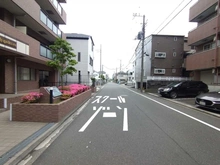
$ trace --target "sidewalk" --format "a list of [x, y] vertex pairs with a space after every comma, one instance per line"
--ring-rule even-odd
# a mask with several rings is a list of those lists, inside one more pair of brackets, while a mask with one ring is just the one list
[[7, 164], [17, 159], [16, 158], [20, 155], [15, 155], [18, 153], [22, 150], [26, 148], [28, 146], [34, 141], [51, 128], [57, 124], [52, 123], [48, 123], [28, 122], [20, 122], [10, 121], [9, 117], [10, 115], [10, 111], [0, 112], [0, 161], [0, 165], [1, 165], [5, 164], [10, 158], [10, 160]]

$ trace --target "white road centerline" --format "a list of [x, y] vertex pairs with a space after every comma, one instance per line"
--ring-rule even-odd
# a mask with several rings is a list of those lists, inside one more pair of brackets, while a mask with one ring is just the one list
[[163, 106], [172, 110], [185, 116], [194, 120], [207, 126], [216, 130], [220, 132], [220, 128], [214, 126], [201, 120], [187, 114], [178, 110], [167, 105], [153, 99], [144, 95], [131, 90], [127, 88], [129, 90], [135, 93], [148, 99]]
[[124, 108], [124, 112], [123, 121], [123, 131], [128, 131], [128, 121], [127, 108]]
[[99, 108], [90, 118], [83, 126], [78, 132], [84, 132], [84, 131], [92, 121], [96, 116], [102, 109], [102, 106], [99, 107]]

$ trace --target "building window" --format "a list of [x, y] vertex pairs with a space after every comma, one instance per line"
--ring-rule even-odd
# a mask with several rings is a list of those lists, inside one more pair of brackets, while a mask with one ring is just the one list
[[174, 41], [177, 41], [177, 37], [174, 37]]
[[215, 47], [215, 43], [207, 43], [209, 44], [205, 44], [203, 47], [204, 52], [206, 50], [214, 49]]
[[35, 80], [35, 69], [20, 67], [18, 67], [18, 80]]
[[166, 58], [166, 52], [155, 52], [155, 57], [158, 58]]
[[173, 52], [173, 57], [176, 57], [176, 52]]
[[165, 74], [165, 69], [154, 69], [154, 74]]
[[78, 52], [78, 62], [82, 61], [81, 60], [81, 52]]
[[93, 65], [93, 60], [90, 56], [90, 61], [89, 63], [92, 67]]
[[94, 49], [93, 44], [92, 42], [91, 47], [92, 53]]

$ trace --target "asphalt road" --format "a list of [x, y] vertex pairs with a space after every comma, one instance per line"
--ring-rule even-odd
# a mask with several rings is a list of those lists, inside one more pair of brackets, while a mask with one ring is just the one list
[[142, 95], [133, 91], [126, 87], [118, 84], [108, 83], [90, 101], [81, 112], [73, 121], [45, 150], [34, 163], [34, 165], [113, 165], [203, 165], [216, 165], [220, 164], [220, 123], [219, 118], [182, 106], [161, 98], [150, 95]]

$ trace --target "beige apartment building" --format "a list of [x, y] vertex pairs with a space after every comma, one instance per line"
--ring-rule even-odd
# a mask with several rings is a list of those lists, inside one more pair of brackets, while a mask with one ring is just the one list
[[[37, 89], [41, 86], [48, 85], [54, 85], [58, 78], [58, 73], [46, 65], [46, 62], [52, 58], [52, 54], [48, 48], [56, 39], [58, 37], [65, 39], [65, 36], [59, 28], [59, 24], [66, 24], [66, 14], [60, 3], [66, 3], [66, 0], [24, 0], [26, 1], [18, 0], [1, 0], [0, 3], [0, 93], [15, 93], [28, 90]], [[46, 77], [47, 81], [44, 81]]]
[[198, 0], [198, 2], [193, 5], [190, 9], [189, 20], [191, 22], [198, 22], [197, 28], [189, 32], [188, 37], [188, 45], [195, 49], [195, 52], [192, 54], [187, 56], [186, 61], [186, 70], [191, 72], [191, 77], [195, 80], [201, 80], [210, 85], [215, 84], [219, 84], [220, 80], [219, 73], [220, 75], [220, 47], [219, 49], [220, 43], [220, 39], [219, 34], [220, 30], [219, 25], [220, 25], [219, 10], [219, 0]]

